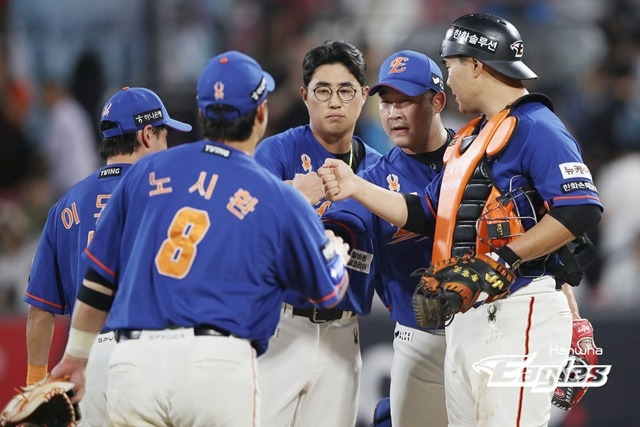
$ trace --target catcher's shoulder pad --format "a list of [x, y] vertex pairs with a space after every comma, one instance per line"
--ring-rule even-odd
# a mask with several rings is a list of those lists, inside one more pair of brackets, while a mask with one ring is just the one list
[[74, 384], [66, 381], [50, 381], [46, 378], [32, 386], [22, 387], [20, 392], [13, 397], [4, 408], [0, 416], [0, 426], [5, 427], [17, 426], [26, 423], [51, 426], [74, 426], [79, 418], [76, 406], [72, 404], [70, 398], [73, 394]]

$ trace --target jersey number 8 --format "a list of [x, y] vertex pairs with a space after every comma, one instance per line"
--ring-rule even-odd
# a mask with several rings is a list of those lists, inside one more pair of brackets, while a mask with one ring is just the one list
[[197, 253], [197, 246], [204, 237], [210, 226], [208, 212], [188, 207], [184, 207], [177, 211], [167, 231], [167, 238], [163, 242], [155, 258], [156, 267], [160, 274], [178, 279], [182, 279], [188, 274]]

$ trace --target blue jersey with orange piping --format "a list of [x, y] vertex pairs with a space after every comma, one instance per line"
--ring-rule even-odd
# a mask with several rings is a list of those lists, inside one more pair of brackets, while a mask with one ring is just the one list
[[[433, 243], [432, 236], [419, 235], [399, 228], [373, 214], [360, 203], [351, 198], [333, 203], [323, 216], [324, 227], [335, 230], [337, 234], [350, 236], [354, 243], [354, 251], [349, 265], [350, 285], [353, 289], [364, 290], [368, 299], [372, 298], [374, 288], [389, 311], [392, 318], [402, 325], [414, 328], [418, 328], [412, 306], [411, 299], [420, 278], [411, 275], [418, 269], [428, 267], [430, 263]], [[409, 156], [395, 146], [372, 167], [359, 174], [368, 181], [393, 191], [407, 193], [421, 193], [426, 184], [432, 181], [437, 175], [442, 166], [441, 151], [437, 151], [439, 158], [431, 164], [418, 160], [419, 156]]]
[[[266, 138], [258, 145], [255, 155], [256, 161], [282, 180], [292, 180], [297, 173], [305, 174], [311, 171], [316, 172], [323, 164], [326, 158], [336, 157], [324, 148], [317, 140], [313, 134], [309, 125], [305, 125], [290, 129], [279, 134]], [[365, 314], [369, 312], [371, 307], [371, 299], [367, 299], [365, 294], [356, 289], [348, 288], [347, 295], [335, 308]], [[356, 172], [363, 171], [377, 161], [381, 156], [378, 152], [365, 144], [359, 138], [354, 136], [353, 140], [364, 147], [365, 154], [356, 168]], [[296, 292], [286, 292], [284, 301], [296, 307], [308, 308], [313, 306]], [[332, 203], [323, 198], [315, 207], [317, 214], [321, 215]], [[304, 280], [303, 275], [300, 280]]]
[[320, 307], [330, 307], [336, 304], [346, 280], [345, 269], [340, 258], [328, 242], [321, 222], [310, 205], [300, 193], [259, 166], [251, 156], [228, 145], [201, 140], [147, 156], [136, 163], [114, 192], [98, 223], [95, 235], [84, 256], [93, 268], [117, 290], [110, 314], [111, 326], [115, 329], [162, 329], [174, 326], [187, 327], [209, 325], [223, 329], [236, 336], [252, 340], [259, 354], [266, 350], [268, 339], [275, 332], [284, 289], [294, 289]]
[[96, 222], [114, 189], [131, 165], [127, 164], [113, 164], [103, 167], [75, 185], [51, 207], [31, 266], [29, 282], [24, 299], [27, 303], [52, 313], [60, 315], [73, 313], [76, 296], [88, 266], [80, 256], [89, 243], [96, 227]]
[[[511, 114], [518, 119], [518, 123], [507, 145], [502, 152], [493, 158], [489, 158], [487, 163], [491, 171], [491, 176], [503, 194], [519, 187], [533, 187], [549, 208], [562, 206], [595, 205], [603, 209], [591, 174], [582, 159], [579, 145], [559, 119], [547, 106], [537, 101], [518, 104]], [[442, 174], [425, 189], [425, 196], [420, 199], [430, 221], [435, 221], [442, 181]], [[528, 267], [525, 263], [517, 272], [516, 282], [511, 288], [512, 292], [528, 284], [533, 277], [549, 273], [540, 268]], [[522, 217], [535, 217], [530, 204], [525, 197], [515, 199]], [[535, 224], [530, 221], [523, 221], [526, 230]], [[555, 256], [547, 262], [560, 263], [559, 259]]]

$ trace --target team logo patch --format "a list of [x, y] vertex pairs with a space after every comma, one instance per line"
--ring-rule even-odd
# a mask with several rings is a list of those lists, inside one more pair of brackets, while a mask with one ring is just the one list
[[218, 101], [223, 100], [225, 95], [224, 92], [224, 84], [219, 81], [214, 84], [214, 99]]
[[396, 57], [391, 61], [389, 65], [390, 69], [388, 73], [389, 74], [397, 73], [401, 73], [405, 71], [406, 69], [406, 65], [409, 60], [409, 58], [405, 57]]
[[122, 168], [120, 167], [109, 167], [100, 171], [98, 179], [106, 178], [107, 177], [118, 176], [122, 174]]
[[401, 191], [400, 190], [400, 185], [398, 176], [395, 174], [389, 174], [386, 179], [388, 183], [388, 186], [389, 190], [397, 192]]
[[413, 331], [403, 330], [396, 330], [394, 333], [394, 337], [399, 340], [401, 341], [408, 342], [412, 342], [413, 336]]
[[452, 26], [448, 29], [445, 40], [453, 41], [459, 44], [471, 46], [472, 47], [481, 50], [490, 54], [495, 54], [499, 43], [498, 39], [476, 31], [472, 31], [458, 26]]
[[112, 103], [108, 103], [104, 108], [102, 114], [103, 117], [108, 117], [108, 116], [110, 113], [110, 109], [112, 105]]
[[156, 109], [134, 115], [133, 118], [137, 125], [146, 125], [163, 119], [163, 114], [161, 108]]
[[585, 164], [576, 162], [561, 163], [559, 166], [563, 179], [581, 178], [585, 178], [593, 181], [592, 176], [588, 168]]
[[564, 194], [576, 191], [583, 190], [587, 190], [596, 193], [598, 192], [596, 186], [590, 181], [574, 181], [576, 182], [562, 183], [561, 189]]
[[523, 54], [524, 45], [522, 41], [516, 41], [510, 45], [510, 49], [514, 51], [515, 52], [514, 56], [517, 58], [522, 58]]
[[370, 272], [370, 268], [373, 257], [373, 254], [362, 251], [356, 249], [352, 249], [350, 259], [347, 264], [347, 268], [360, 272], [367, 274]]
[[231, 150], [216, 145], [210, 144], [206, 144], [203, 148], [203, 152], [215, 155], [226, 158], [229, 158], [231, 154]]
[[301, 160], [302, 166], [304, 171], [307, 172], [311, 171], [312, 169], [311, 159], [309, 155], [303, 153], [300, 158], [301, 158]]

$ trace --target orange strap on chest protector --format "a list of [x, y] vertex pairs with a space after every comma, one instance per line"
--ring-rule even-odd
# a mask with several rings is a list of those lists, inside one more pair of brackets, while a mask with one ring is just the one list
[[[466, 186], [479, 163], [487, 154], [492, 155], [498, 154], [508, 142], [516, 126], [517, 121], [515, 117], [509, 116], [511, 109], [506, 108], [495, 115], [488, 121], [476, 136], [472, 135], [482, 117], [475, 118], [462, 128], [454, 137], [444, 156], [445, 165], [439, 199], [432, 257], [433, 263], [452, 257], [453, 236], [456, 225], [456, 217]], [[469, 138], [474, 138], [471, 142]]]

